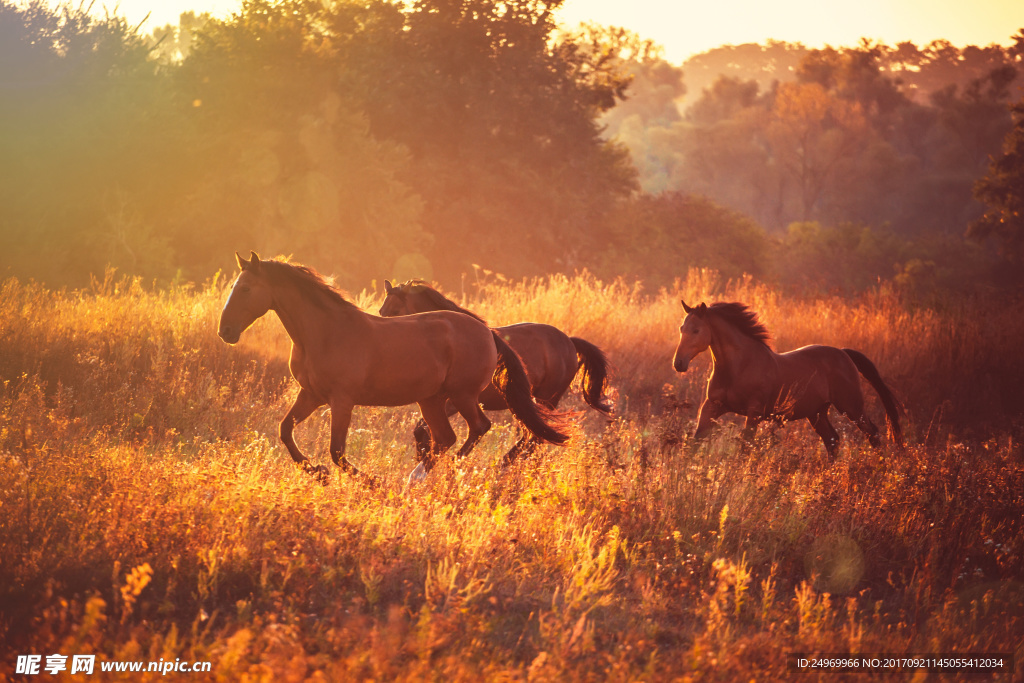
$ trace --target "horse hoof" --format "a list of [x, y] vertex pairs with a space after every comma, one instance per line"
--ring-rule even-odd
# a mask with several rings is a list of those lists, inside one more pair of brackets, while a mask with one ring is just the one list
[[322, 465], [313, 466], [307, 463], [303, 465], [303, 470], [310, 475], [319, 483], [324, 486], [328, 486], [329, 476], [329, 470], [326, 466]]
[[422, 461], [412, 470], [408, 477], [406, 488], [408, 489], [423, 483], [427, 479], [428, 472]]

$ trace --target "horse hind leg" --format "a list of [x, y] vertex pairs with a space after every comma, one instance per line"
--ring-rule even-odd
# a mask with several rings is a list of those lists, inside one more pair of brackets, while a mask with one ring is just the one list
[[524, 434], [508, 452], [503, 457], [501, 463], [502, 467], [507, 467], [514, 463], [519, 457], [527, 457], [532, 454], [540, 442], [530, 434]]
[[830, 457], [835, 458], [839, 444], [839, 436], [835, 429], [828, 418], [828, 405], [814, 416], [807, 418], [811, 424], [823, 441], [827, 451]]
[[428, 426], [425, 420], [421, 418], [415, 426], [413, 431], [416, 453], [416, 458], [418, 462], [423, 462], [429, 458], [431, 452], [432, 444], [431, 434]]
[[431, 445], [422, 462], [425, 470], [429, 471], [435, 463], [437, 456], [450, 448], [457, 440], [456, 435], [450, 424], [445, 407], [445, 401], [443, 397], [435, 396], [418, 403], [422, 416], [429, 430]]
[[[416, 458], [418, 462], [423, 462], [429, 458], [432, 448], [432, 442], [431, 433], [426, 420], [421, 418], [414, 427], [413, 433], [416, 451]], [[457, 412], [451, 402], [446, 400], [445, 403], [445, 414], [448, 419]]]
[[466, 456], [475, 446], [478, 441], [488, 432], [491, 426], [491, 422], [483, 412], [477, 400], [477, 396], [462, 397], [450, 399], [457, 410], [465, 419], [469, 428], [466, 440], [460, 448], [458, 454], [459, 459]]
[[[525, 432], [513, 446], [503, 457], [501, 463], [502, 467], [509, 466], [521, 457], [529, 457], [536, 449], [540, 445], [540, 441], [531, 434]], [[555, 394], [544, 397], [537, 397], [536, 402], [548, 409], [554, 411], [565, 392], [565, 388]]]
[[836, 405], [837, 409], [850, 420], [866, 435], [871, 446], [875, 448], [881, 447], [881, 438], [880, 433], [877, 427], [868, 416], [864, 408], [864, 403], [863, 398], [844, 401], [849, 405]]
[[880, 433], [877, 427], [866, 414], [862, 414], [858, 419], [853, 420], [856, 425], [861, 431], [865, 433], [871, 446], [875, 448], [880, 448], [882, 444]]

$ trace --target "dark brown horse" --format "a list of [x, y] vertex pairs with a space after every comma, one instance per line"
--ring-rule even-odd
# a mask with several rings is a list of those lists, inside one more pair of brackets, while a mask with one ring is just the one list
[[770, 348], [768, 331], [745, 305], [738, 303], [701, 304], [693, 309], [682, 302], [686, 315], [680, 328], [680, 340], [672, 363], [677, 372], [684, 373], [695, 356], [711, 348], [713, 368], [705, 399], [700, 408], [695, 438], [705, 437], [716, 417], [729, 412], [746, 416], [743, 438], [751, 440], [759, 423], [767, 419], [782, 421], [806, 418], [821, 437], [830, 456], [835, 456], [840, 437], [827, 417], [831, 405], [857, 425], [867, 436], [872, 446], [880, 447], [879, 431], [866, 414], [858, 372], [863, 375], [878, 393], [885, 409], [888, 430], [892, 440], [902, 447], [898, 403], [871, 361], [859, 351], [812, 344], [780, 355]]
[[346, 438], [354, 405], [393, 406], [418, 403], [433, 440], [425, 466], [429, 469], [437, 455], [454, 445], [456, 438], [444, 409], [449, 400], [469, 424], [469, 433], [458, 454], [466, 455], [492, 425], [476, 402], [482, 390], [494, 381], [516, 417], [541, 441], [562, 444], [568, 436], [545, 421], [548, 412], [532, 402], [526, 373], [512, 349], [485, 325], [467, 316], [445, 311], [407, 318], [386, 319], [364, 313], [310, 268], [277, 261], [261, 261], [254, 252], [248, 262], [236, 254], [241, 271], [221, 315], [219, 335], [226, 343], [235, 344], [244, 330], [269, 311], [276, 311], [293, 343], [290, 361], [291, 373], [300, 386], [299, 394], [280, 426], [280, 437], [294, 460], [316, 476], [324, 476], [327, 468], [311, 466], [294, 442], [292, 429], [320, 406], [328, 405], [332, 413], [330, 451], [334, 462], [354, 474], [357, 470], [344, 458]]
[[[553, 326], [537, 323], [520, 323], [497, 328], [493, 330], [509, 344], [521, 359], [529, 377], [533, 395], [537, 402], [554, 411], [576, 376], [581, 372], [581, 394], [585, 402], [594, 409], [607, 414], [612, 410], [603, 395], [608, 372], [608, 362], [603, 352], [595, 345], [581, 338], [569, 336]], [[415, 280], [396, 286], [385, 280], [386, 298], [379, 310], [380, 315], [388, 317], [443, 310], [459, 312], [485, 323], [479, 316], [461, 307], [422, 281]], [[508, 410], [507, 405], [497, 387], [492, 384], [483, 390], [479, 400], [485, 410]], [[537, 446], [537, 438], [523, 436], [505, 457], [503, 462], [510, 463], [519, 455], [531, 452]], [[416, 438], [419, 450], [423, 449], [424, 433], [421, 425], [417, 427]], [[449, 415], [455, 410], [448, 408]]]

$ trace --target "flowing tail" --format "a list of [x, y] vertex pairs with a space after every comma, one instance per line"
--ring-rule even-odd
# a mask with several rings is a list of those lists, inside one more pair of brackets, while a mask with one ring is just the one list
[[582, 395], [585, 402], [594, 409], [609, 415], [612, 409], [603, 395], [608, 373], [608, 363], [607, 358], [601, 349], [595, 345], [583, 339], [576, 337], [569, 337], [576, 348], [577, 355], [580, 361]]
[[885, 409], [889, 437], [900, 447], [904, 446], [899, 419], [899, 404], [889, 388], [882, 379], [875, 365], [863, 354], [855, 350], [844, 348], [843, 351], [851, 358], [858, 370], [867, 380], [877, 392]]
[[513, 416], [518, 420], [540, 441], [560, 445], [568, 441], [569, 437], [564, 431], [565, 425], [564, 414], [548, 409], [534, 402], [528, 377], [519, 357], [497, 332], [492, 331], [499, 357], [498, 363], [492, 381], [504, 398]]

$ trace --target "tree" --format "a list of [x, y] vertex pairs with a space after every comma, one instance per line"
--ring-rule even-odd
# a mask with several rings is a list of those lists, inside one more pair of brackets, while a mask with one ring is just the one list
[[99, 19], [69, 5], [53, 9], [38, 1], [22, 6], [0, 1], [0, 174], [5, 180], [0, 186], [0, 278], [9, 274], [80, 284], [88, 283], [89, 272], [100, 272], [107, 263], [129, 270], [167, 273], [172, 256], [167, 241], [149, 217], [166, 209], [165, 197], [153, 195], [150, 187], [158, 160], [173, 155], [173, 147], [162, 133], [166, 100], [165, 79], [148, 56], [146, 44], [123, 19], [111, 16]]
[[817, 83], [781, 84], [775, 96], [768, 132], [775, 158], [796, 185], [802, 221], [810, 220], [818, 209], [827, 189], [840, 181], [836, 168], [866, 139], [867, 127], [863, 112], [858, 103], [834, 97]]
[[1024, 264], [1024, 99], [1013, 106], [1014, 126], [1005, 139], [1002, 154], [993, 159], [988, 174], [976, 183], [973, 196], [988, 206], [984, 215], [969, 225], [967, 236], [976, 240], [995, 239], [999, 244], [1002, 253], [1007, 260], [1017, 264]]
[[608, 218], [607, 238], [595, 252], [593, 260], [598, 274], [605, 277], [638, 276], [651, 287], [668, 286], [677, 278], [684, 276], [690, 268], [709, 268], [717, 271], [727, 278], [738, 278], [746, 274], [761, 277], [766, 276], [769, 241], [762, 228], [748, 217], [719, 205], [705, 197], [674, 192], [655, 195], [644, 194], [622, 203]]
[[705, 89], [700, 98], [688, 110], [686, 119], [697, 125], [707, 126], [732, 119], [745, 109], [752, 107], [758, 102], [759, 90], [757, 82], [753, 80], [743, 81], [737, 78], [722, 76], [709, 87]]
[[622, 98], [629, 77], [599, 42], [573, 34], [556, 37], [553, 13], [561, 1], [527, 0], [418, 0], [404, 13], [402, 29], [387, 37], [387, 55], [366, 68], [376, 77], [366, 90], [365, 107], [373, 135], [398, 142], [410, 150], [411, 163], [401, 177], [423, 198], [422, 225], [435, 241], [430, 256], [437, 270], [455, 278], [475, 261], [514, 277], [579, 267], [579, 255], [613, 203], [635, 191], [635, 173], [622, 146], [603, 140], [597, 118]]
[[373, 135], [363, 107], [363, 93], [342, 87], [339, 71], [366, 68], [363, 62], [339, 63], [369, 40], [362, 32], [382, 18], [400, 18], [396, 9], [380, 4], [359, 5], [340, 3], [329, 8], [318, 2], [248, 0], [237, 15], [227, 20], [209, 20], [198, 32], [190, 52], [176, 71], [177, 113], [187, 124], [194, 166], [190, 183], [178, 189], [183, 199], [171, 229], [178, 252], [197, 256], [197, 271], [210, 272], [233, 251], [254, 248], [273, 254], [289, 254], [334, 273], [345, 286], [360, 286], [373, 279], [393, 276], [393, 267], [403, 256], [422, 253], [431, 243], [420, 222], [423, 201], [399, 176], [410, 163], [409, 151], [400, 144]]

